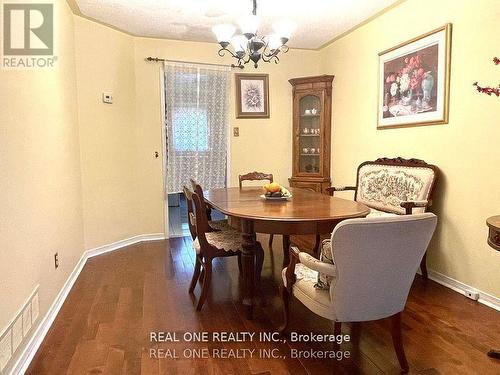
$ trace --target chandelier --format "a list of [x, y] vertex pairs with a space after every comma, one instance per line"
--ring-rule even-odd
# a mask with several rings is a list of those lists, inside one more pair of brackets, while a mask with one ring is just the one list
[[[257, 0], [253, 0], [253, 10], [252, 14], [242, 18], [239, 22], [241, 34], [235, 34], [236, 27], [230, 24], [215, 25], [212, 29], [221, 47], [218, 52], [219, 56], [224, 57], [226, 52], [238, 61], [230, 66], [243, 69], [244, 65], [252, 61], [255, 68], [259, 67], [257, 63], [261, 60], [267, 63], [273, 61], [277, 64], [279, 60], [278, 54], [288, 52], [289, 47], [286, 45], [294, 28], [294, 23], [284, 20], [273, 23], [274, 34], [263, 36], [258, 36], [257, 31], [259, 24], [259, 19], [257, 16]], [[234, 52], [227, 47], [232, 46]]]

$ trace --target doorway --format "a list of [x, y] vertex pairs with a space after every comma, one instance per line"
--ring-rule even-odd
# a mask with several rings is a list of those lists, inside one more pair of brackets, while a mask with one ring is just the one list
[[[228, 163], [229, 147], [228, 136], [230, 103], [229, 99], [230, 79], [230, 67], [174, 62], [166, 62], [164, 66], [164, 147], [165, 165], [164, 180], [166, 196], [166, 231], [170, 237], [189, 236], [187, 206], [182, 191], [183, 186], [191, 187], [190, 179], [194, 179], [205, 189], [222, 188], [227, 186], [228, 176]], [[214, 219], [223, 218], [222, 214], [214, 212]]]

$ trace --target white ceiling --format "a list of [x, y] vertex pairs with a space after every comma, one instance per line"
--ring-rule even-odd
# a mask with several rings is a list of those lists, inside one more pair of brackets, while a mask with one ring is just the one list
[[[237, 20], [243, 15], [251, 14], [252, 0], [76, 0], [81, 12], [85, 16], [110, 25], [137, 36], [210, 42], [217, 42], [211, 30], [211, 26], [222, 23], [232, 23], [237, 25]], [[297, 27], [289, 43], [289, 47], [315, 49], [359, 24], [397, 1], [392, 0], [258, 0], [257, 14], [261, 19], [259, 33], [266, 34], [272, 31], [272, 22], [281, 19], [289, 19], [296, 23]]]

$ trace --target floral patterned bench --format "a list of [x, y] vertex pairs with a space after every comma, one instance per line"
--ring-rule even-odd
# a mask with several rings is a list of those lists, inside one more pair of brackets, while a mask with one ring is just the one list
[[[337, 191], [355, 190], [354, 200], [369, 206], [372, 212], [367, 217], [400, 215], [426, 212], [432, 203], [432, 195], [438, 175], [439, 169], [435, 166], [418, 159], [406, 159], [399, 157], [397, 158], [380, 158], [374, 161], [368, 161], [361, 164], [358, 168], [356, 186], [331, 187], [326, 190], [332, 195]], [[425, 254], [421, 264], [423, 278], [427, 279], [426, 257]]]

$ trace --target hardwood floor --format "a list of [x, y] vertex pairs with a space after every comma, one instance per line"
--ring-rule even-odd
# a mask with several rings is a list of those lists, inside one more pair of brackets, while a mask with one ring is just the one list
[[[195, 302], [187, 292], [192, 273], [194, 256], [189, 238], [176, 238], [166, 241], [144, 243], [90, 259], [76, 283], [28, 370], [28, 374], [277, 374], [397, 374], [399, 369], [387, 324], [383, 321], [358, 325], [343, 324], [343, 334], [352, 334], [353, 341], [340, 345], [340, 352], [350, 351], [350, 358], [344, 360], [291, 358], [292, 350], [336, 350], [332, 344], [318, 343], [265, 342], [253, 341], [229, 343], [209, 342], [150, 342], [150, 332], [175, 332], [181, 337], [186, 332], [216, 331], [249, 332], [274, 332], [281, 322], [281, 302], [278, 296], [282, 251], [277, 240], [272, 251], [266, 249], [262, 281], [262, 305], [256, 309], [254, 321], [245, 321], [243, 308], [239, 302], [240, 284], [236, 257], [214, 261], [213, 282], [210, 295], [201, 312], [195, 311]], [[500, 313], [470, 300], [431, 281], [426, 284], [417, 278], [412, 288], [403, 319], [403, 339], [412, 374], [500, 374], [500, 362], [485, 356], [490, 347], [500, 347]], [[302, 333], [333, 333], [333, 324], [309, 312], [302, 304], [293, 301], [291, 330]], [[194, 359], [185, 357], [194, 353], [193, 349], [207, 349], [213, 357], [222, 348], [235, 350], [254, 349], [253, 357], [246, 351], [246, 358], [232, 359]], [[259, 350], [278, 348], [280, 358], [260, 358]], [[173, 348], [179, 358], [152, 358], [152, 354], [173, 354]], [[261, 243], [267, 244], [267, 236], [262, 236]]]

